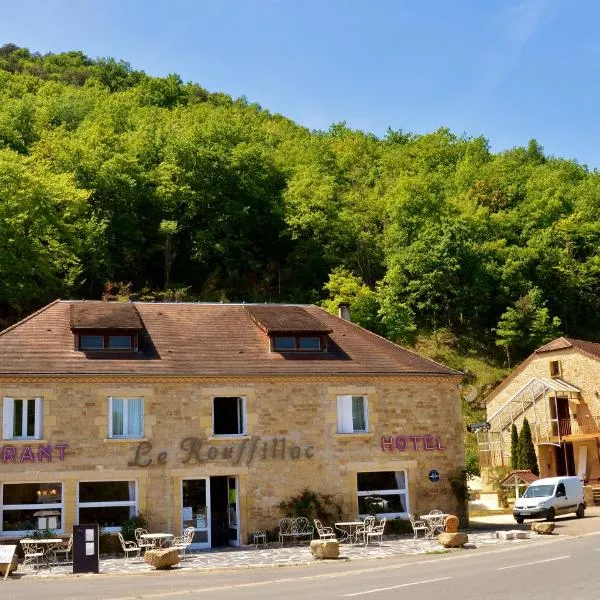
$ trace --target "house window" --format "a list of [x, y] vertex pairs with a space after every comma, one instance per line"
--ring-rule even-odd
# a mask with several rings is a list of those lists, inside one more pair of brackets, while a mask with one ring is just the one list
[[124, 521], [138, 514], [137, 490], [135, 481], [99, 481], [95, 482], [78, 482], [77, 523], [98, 523], [100, 527], [108, 531], [116, 531], [120, 529]]
[[368, 405], [366, 396], [359, 396], [345, 395], [337, 397], [338, 433], [359, 433], [368, 432]]
[[133, 349], [133, 336], [129, 334], [124, 335], [122, 334], [80, 334], [79, 339], [79, 349], [84, 351], [115, 350], [128, 351]]
[[213, 397], [213, 429], [214, 435], [242, 435], [246, 433], [246, 420], [245, 409], [246, 399], [242, 397]]
[[551, 377], [559, 377], [561, 374], [561, 365], [560, 361], [556, 360], [554, 361], [550, 361], [550, 373]]
[[408, 505], [407, 491], [408, 487], [406, 471], [384, 471], [380, 472], [371, 472], [357, 473], [358, 517], [363, 517], [373, 514], [390, 518], [405, 516], [409, 510]]
[[119, 398], [109, 397], [109, 438], [130, 438], [143, 437], [144, 433], [144, 425], [143, 421], [144, 405], [143, 398]]
[[62, 493], [62, 484], [57, 482], [5, 484], [1, 485], [0, 508], [0, 513], [2, 517], [0, 533], [4, 535], [25, 535], [34, 530], [43, 529], [50, 529], [56, 531], [62, 531], [63, 516]]
[[272, 346], [273, 350], [278, 352], [293, 351], [321, 351], [324, 349], [322, 337], [321, 336], [307, 335], [284, 335], [280, 336], [273, 336], [272, 341]]
[[3, 439], [42, 439], [42, 428], [43, 406], [42, 398], [20, 399], [5, 397], [3, 400]]

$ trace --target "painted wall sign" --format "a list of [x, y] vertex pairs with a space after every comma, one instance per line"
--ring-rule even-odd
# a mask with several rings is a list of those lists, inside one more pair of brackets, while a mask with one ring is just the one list
[[441, 445], [441, 435], [423, 434], [418, 435], [381, 436], [381, 447], [382, 451], [386, 452], [401, 451], [399, 452], [410, 451], [425, 451], [446, 450], [446, 447]]
[[33, 463], [52, 462], [54, 458], [64, 462], [65, 454], [65, 449], [70, 446], [67, 444], [56, 444], [54, 445], [40, 445], [36, 447], [32, 446], [16, 446], [6, 445], [1, 447], [0, 458], [2, 463]]
[[439, 472], [435, 469], [431, 469], [428, 475], [429, 480], [432, 482], [438, 482], [440, 478]]
[[[315, 448], [311, 445], [302, 446], [291, 443], [284, 438], [273, 438], [269, 440], [264, 440], [257, 436], [250, 438], [245, 438], [235, 445], [217, 446], [205, 446], [204, 440], [199, 437], [188, 437], [182, 440], [180, 444], [182, 454], [178, 456], [178, 460], [184, 464], [200, 464], [216, 460], [224, 460], [233, 465], [249, 465], [256, 460], [295, 460], [313, 458]], [[160, 465], [166, 464], [168, 460], [168, 452], [163, 450], [156, 454], [152, 455], [153, 445], [149, 442], [141, 442], [137, 447], [132, 461], [128, 462], [128, 466], [137, 466], [144, 467], [154, 463]]]

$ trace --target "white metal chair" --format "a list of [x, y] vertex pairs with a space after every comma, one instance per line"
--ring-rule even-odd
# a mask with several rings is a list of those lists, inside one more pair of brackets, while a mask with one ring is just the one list
[[440, 510], [431, 510], [428, 516], [429, 516], [428, 520], [429, 526], [428, 537], [433, 538], [436, 534], [444, 532], [445, 528], [445, 517], [444, 513]]
[[118, 532], [118, 537], [125, 555], [126, 561], [132, 553], [136, 555], [139, 559], [140, 556], [141, 548], [136, 545], [134, 541], [126, 541], [122, 536], [121, 532]]
[[413, 530], [414, 535], [413, 537], [414, 539], [418, 538], [418, 532], [421, 531], [423, 532], [423, 537], [427, 537], [427, 533], [429, 529], [428, 525], [422, 520], [416, 520], [412, 513], [407, 513]]
[[381, 546], [386, 522], [386, 518], [382, 518], [379, 523], [380, 524], [375, 525], [365, 532], [365, 545], [368, 545], [370, 540], [374, 538], [379, 538], [379, 545]]
[[318, 534], [320, 539], [336, 539], [334, 531], [332, 527], [323, 526], [320, 520], [314, 519], [315, 528]]
[[374, 528], [375, 521], [375, 517], [370, 515], [365, 518], [362, 525], [359, 525], [356, 529], [354, 533], [354, 541], [358, 542], [361, 541], [365, 544], [367, 539], [366, 534]]
[[54, 558], [54, 562], [59, 563], [59, 556], [64, 556], [64, 562], [69, 562], [69, 555], [72, 550], [73, 539], [73, 535], [71, 535], [68, 540], [66, 544], [57, 546], [52, 552]]
[[134, 534], [136, 541], [137, 546], [140, 548], [141, 552], [145, 552], [146, 551], [154, 548], [155, 546], [153, 541], [142, 538], [141, 536], [148, 533], [146, 529], [142, 528], [135, 528]]
[[38, 568], [40, 565], [40, 559], [44, 557], [44, 552], [38, 546], [35, 540], [27, 538], [20, 540], [24, 555], [23, 566], [30, 565], [35, 568]]
[[176, 548], [180, 551], [180, 555], [184, 561], [185, 557], [185, 554], [188, 547], [192, 542], [195, 531], [194, 527], [189, 527], [184, 530], [183, 535], [178, 537], [174, 537], [172, 543], [172, 547]]

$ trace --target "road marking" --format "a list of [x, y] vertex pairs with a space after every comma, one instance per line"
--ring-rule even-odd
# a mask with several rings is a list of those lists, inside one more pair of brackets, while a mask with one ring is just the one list
[[451, 577], [444, 577], [440, 578], [425, 580], [414, 582], [409, 583], [401, 584], [394, 586], [382, 588], [378, 588], [370, 590], [348, 594], [345, 594], [344, 597], [352, 597], [370, 594], [385, 591], [408, 587], [427, 583], [431, 583], [451, 579]]
[[550, 562], [570, 558], [569, 554], [564, 556], [562, 556], [543, 560], [525, 563], [521, 563], [514, 565], [507, 566], [498, 568], [495, 570], [503, 570], [523, 567]]

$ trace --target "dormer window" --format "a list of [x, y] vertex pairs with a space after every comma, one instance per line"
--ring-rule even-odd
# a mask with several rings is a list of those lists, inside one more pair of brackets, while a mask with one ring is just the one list
[[272, 349], [277, 352], [294, 351], [322, 351], [325, 347], [322, 336], [298, 335], [274, 335], [272, 338]]
[[80, 334], [79, 339], [79, 349], [84, 351], [105, 350], [129, 351], [135, 348], [135, 343], [134, 336], [130, 334], [126, 335], [120, 333], [118, 334]]

